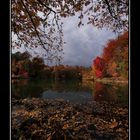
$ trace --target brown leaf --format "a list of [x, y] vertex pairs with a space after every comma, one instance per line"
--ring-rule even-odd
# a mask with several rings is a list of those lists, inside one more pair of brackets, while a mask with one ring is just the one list
[[111, 122], [110, 127], [111, 129], [112, 127], [112, 129], [118, 126], [118, 121], [117, 123], [115, 119]]
[[50, 134], [47, 139], [48, 140], [52, 140], [50, 139], [52, 138]]
[[63, 129], [67, 129], [68, 128], [68, 124], [64, 124]]

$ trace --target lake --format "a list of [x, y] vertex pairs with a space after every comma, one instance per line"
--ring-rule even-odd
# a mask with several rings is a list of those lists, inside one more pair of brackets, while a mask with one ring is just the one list
[[84, 82], [77, 80], [56, 80], [56, 81], [49, 79], [51, 80], [43, 80], [39, 79], [39, 80], [36, 79], [32, 80], [22, 79], [20, 80], [12, 80], [12, 97], [18, 99], [29, 98], [33, 98], [54, 99], [62, 99], [75, 103], [84, 103], [92, 100], [97, 101], [111, 101], [125, 103], [127, 104], [128, 102], [128, 84], [119, 84], [115, 85], [99, 83], [100, 82], [84, 81]]

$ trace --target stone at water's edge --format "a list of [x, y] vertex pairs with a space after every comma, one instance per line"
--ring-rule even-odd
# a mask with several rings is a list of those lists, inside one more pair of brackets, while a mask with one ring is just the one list
[[61, 100], [43, 100], [34, 98], [32, 99], [28, 99], [18, 100], [12, 99], [12, 105], [14, 109], [12, 112], [12, 139], [30, 139], [28, 138], [34, 139], [35, 137], [42, 140], [52, 139], [56, 139], [77, 140], [82, 138], [84, 140], [93, 139], [97, 140], [101, 139], [106, 140], [121, 140], [119, 139], [128, 140], [128, 106], [124, 104], [111, 103], [105, 102], [97, 102], [93, 101], [83, 104], [73, 104], [67, 101]]

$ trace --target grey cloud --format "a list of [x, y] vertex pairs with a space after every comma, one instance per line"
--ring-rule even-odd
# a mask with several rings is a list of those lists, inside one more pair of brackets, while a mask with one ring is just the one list
[[66, 41], [66, 45], [64, 47], [64, 55], [63, 64], [74, 65], [90, 66], [92, 62], [92, 61], [96, 56], [101, 54], [103, 49], [103, 48], [109, 39], [111, 39], [115, 38], [116, 35], [110, 31], [108, 31], [105, 29], [99, 30], [96, 28], [90, 25], [86, 25], [81, 27], [82, 28], [77, 27], [77, 24], [75, 18], [71, 18], [65, 21], [64, 22], [64, 40]]
[[[102, 53], [103, 48], [109, 39], [112, 39], [116, 37], [116, 35], [112, 32], [105, 29], [100, 30], [96, 28], [91, 25], [85, 25], [79, 28], [77, 25], [78, 25], [78, 22], [77, 17], [69, 17], [71, 18], [63, 19], [63, 23], [64, 40], [66, 43], [64, 46], [64, 54], [62, 62], [63, 63], [61, 64], [70, 65], [91, 66], [92, 61], [94, 58]], [[12, 50], [12, 52], [21, 51], [21, 52], [26, 51], [24, 48], [20, 48], [19, 50]], [[43, 50], [39, 49], [41, 48], [36, 48], [35, 51], [41, 53], [42, 53]], [[29, 50], [32, 53], [30, 54], [34, 54], [33, 52]]]

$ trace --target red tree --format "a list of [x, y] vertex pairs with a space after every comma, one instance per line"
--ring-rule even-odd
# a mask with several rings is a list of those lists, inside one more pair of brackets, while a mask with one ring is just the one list
[[93, 67], [94, 73], [97, 78], [101, 78], [105, 76], [106, 72], [106, 64], [104, 60], [105, 59], [103, 59], [100, 57], [96, 57], [96, 58], [93, 62]]
[[128, 77], [128, 32], [124, 32], [124, 33], [116, 38], [117, 39], [111, 40], [109, 41], [106, 46], [103, 50], [102, 58], [104, 59], [107, 65], [106, 67], [108, 75], [117, 77], [117, 76]]

